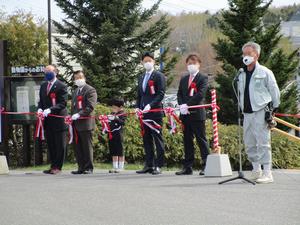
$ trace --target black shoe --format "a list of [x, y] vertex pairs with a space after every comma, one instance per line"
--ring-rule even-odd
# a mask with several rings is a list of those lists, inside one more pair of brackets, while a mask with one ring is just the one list
[[152, 173], [154, 171], [153, 168], [154, 167], [145, 167], [141, 170], [136, 171], [136, 173], [141, 174]]
[[81, 173], [83, 174], [93, 174], [93, 170], [89, 169], [91, 170], [86, 170]]
[[51, 174], [52, 169], [47, 169], [49, 170], [44, 170], [43, 173], [46, 174]]
[[188, 168], [183, 168], [182, 170], [175, 173], [177, 175], [192, 175], [193, 173], [193, 171], [191, 167], [186, 167]]
[[205, 171], [204, 170], [200, 170], [199, 176], [200, 175], [202, 175], [200, 176], [205, 175]]
[[72, 171], [71, 174], [76, 175], [83, 174], [83, 171], [79, 170], [75, 171]]
[[162, 174], [161, 168], [157, 167], [153, 170], [152, 175], [157, 175]]

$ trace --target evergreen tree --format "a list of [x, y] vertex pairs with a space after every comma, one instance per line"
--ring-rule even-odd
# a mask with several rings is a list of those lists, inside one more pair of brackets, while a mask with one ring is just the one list
[[295, 78], [295, 74], [298, 65], [297, 50], [288, 55], [283, 52], [277, 45], [281, 38], [280, 31], [280, 23], [268, 25], [263, 24], [263, 17], [272, 1], [258, 0], [250, 0], [246, 1], [240, 0], [228, 0], [229, 4], [229, 10], [222, 12], [222, 17], [219, 21], [219, 26], [225, 38], [220, 38], [214, 46], [217, 54], [217, 60], [223, 61], [223, 72], [217, 76], [216, 81], [218, 85], [217, 89], [219, 98], [218, 101], [222, 106], [220, 112], [220, 121], [226, 123], [237, 123], [236, 117], [237, 113], [236, 99], [231, 84], [239, 68], [243, 67], [242, 58], [242, 53], [241, 49], [244, 44], [249, 41], [254, 41], [261, 45], [261, 54], [259, 60], [261, 64], [266, 66], [273, 71], [282, 94], [281, 99], [280, 112], [289, 113], [297, 113], [297, 94]]
[[[142, 0], [55, 0], [57, 4], [67, 16], [63, 23], [53, 22], [57, 28], [59, 33], [66, 34], [68, 38], [72, 38], [73, 44], [65, 43], [58, 38], [56, 40], [61, 50], [55, 53], [60, 65], [66, 69], [65, 79], [72, 73], [71, 61], [75, 61], [81, 65], [86, 73], [87, 81], [96, 88], [100, 102], [105, 102], [113, 96], [118, 96], [122, 95], [127, 100], [131, 100], [135, 99], [135, 95], [137, 83], [137, 78], [143, 71], [141, 64], [141, 54], [147, 51], [153, 52], [157, 51], [166, 44], [165, 42], [171, 31], [168, 22], [167, 16], [163, 15], [155, 22], [147, 26], [151, 18], [157, 11], [161, 0], [159, 0], [149, 9], [143, 9], [141, 5]], [[164, 60], [164, 73], [169, 78], [168, 83], [172, 80], [171, 71], [178, 58], [169, 56], [167, 47], [165, 47], [166, 51], [156, 61]]]

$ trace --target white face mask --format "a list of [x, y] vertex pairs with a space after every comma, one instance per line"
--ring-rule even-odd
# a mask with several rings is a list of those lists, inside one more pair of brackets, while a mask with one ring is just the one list
[[247, 66], [254, 62], [254, 57], [250, 56], [244, 56], [243, 59], [243, 63]]
[[147, 70], [145, 71], [149, 71], [153, 70], [154, 66], [155, 65], [151, 62], [147, 62], [145, 63], [144, 64], [144, 68]]
[[187, 66], [187, 68], [190, 74], [194, 75], [194, 74], [198, 73], [199, 69], [199, 65], [195, 64], [191, 64]]
[[83, 87], [86, 83], [85, 79], [78, 79], [74, 81], [76, 86], [81, 87]]

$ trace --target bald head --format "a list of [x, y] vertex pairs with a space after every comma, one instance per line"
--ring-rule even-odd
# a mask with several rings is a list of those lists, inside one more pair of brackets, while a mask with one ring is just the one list
[[45, 67], [44, 71], [46, 80], [50, 81], [54, 80], [57, 75], [58, 71], [56, 66], [54, 65], [49, 65]]

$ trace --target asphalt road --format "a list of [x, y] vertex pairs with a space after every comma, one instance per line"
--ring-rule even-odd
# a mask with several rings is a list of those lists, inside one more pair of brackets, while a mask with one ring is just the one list
[[276, 170], [274, 174], [275, 183], [264, 185], [253, 185], [244, 183], [240, 180], [218, 186], [218, 182], [227, 178], [205, 178], [198, 175], [186, 176], [175, 176], [173, 172], [166, 172], [160, 176], [146, 175], [138, 175], [133, 171], [127, 171], [121, 174], [108, 174], [107, 171], [99, 170], [92, 175], [71, 175], [68, 170], [59, 176], [44, 175], [39, 172], [26, 173], [22, 171], [11, 171], [10, 175], [0, 175], [0, 225], [80, 225], [84, 224], [93, 225], [188, 225], [196, 224], [201, 225], [236, 225], [270, 225], [295, 225], [300, 224], [300, 171]]

